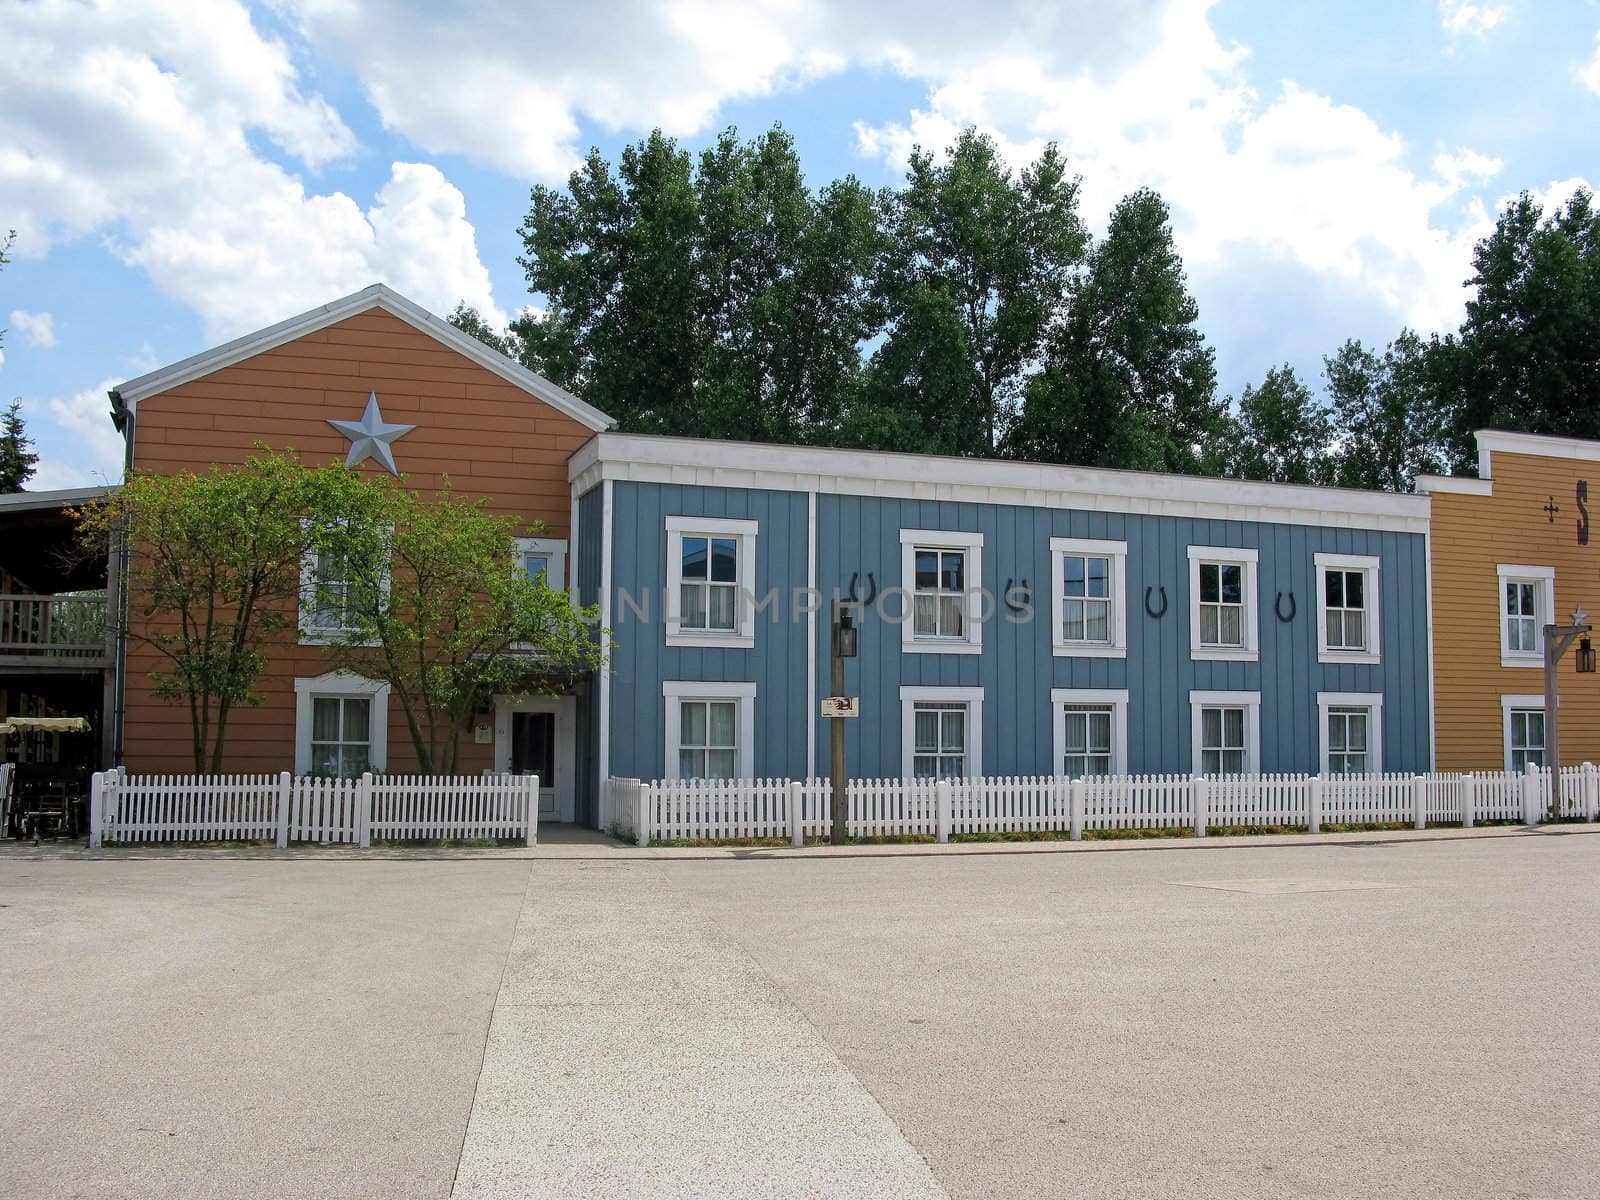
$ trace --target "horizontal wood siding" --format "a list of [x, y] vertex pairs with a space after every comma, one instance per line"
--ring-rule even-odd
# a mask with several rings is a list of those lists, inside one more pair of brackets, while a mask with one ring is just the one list
[[[1498, 452], [1492, 453], [1493, 492], [1488, 497], [1439, 492], [1432, 496], [1432, 533], [1437, 761], [1440, 770], [1498, 770], [1504, 767], [1502, 694], [1542, 694], [1544, 673], [1536, 667], [1502, 667], [1500, 651], [1500, 592], [1497, 564], [1551, 567], [1555, 569], [1555, 615], [1564, 624], [1578, 605], [1600, 615], [1600, 526], [1591, 531], [1588, 545], [1579, 545], [1577, 485], [1583, 480], [1600, 499], [1600, 462]], [[1562, 757], [1564, 762], [1600, 761], [1600, 675], [1577, 675], [1570, 657], [1561, 665]], [[1551, 515], [1544, 508], [1553, 502], [1561, 511]], [[1596, 515], [1596, 500], [1586, 506]]]
[[[448, 481], [458, 496], [488, 498], [492, 511], [545, 525], [551, 538], [570, 537], [570, 498], [565, 459], [592, 434], [587, 428], [387, 312], [373, 309], [138, 403], [134, 466], [139, 472], [170, 473], [244, 462], [261, 445], [297, 451], [308, 464], [344, 460], [350, 442], [327, 422], [331, 419], [359, 420], [370, 392], [376, 391], [385, 420], [418, 425], [394, 444], [395, 457], [408, 485], [427, 496]], [[235, 707], [230, 717], [224, 769], [231, 772], [272, 772], [292, 768], [294, 759], [294, 677], [314, 677], [330, 669], [325, 651], [297, 644], [292, 630], [268, 654], [270, 666], [258, 685], [260, 705]], [[193, 770], [188, 710], [156, 699], [148, 675], [164, 661], [136, 639], [130, 639], [126, 677], [125, 763], [137, 772], [177, 772]], [[415, 771], [415, 756], [397, 699], [390, 702], [389, 770]], [[492, 766], [494, 747], [464, 738], [459, 769], [468, 773]], [[130, 610], [139, 621], [139, 597], [134, 595]], [[361, 470], [382, 471], [369, 460]]]

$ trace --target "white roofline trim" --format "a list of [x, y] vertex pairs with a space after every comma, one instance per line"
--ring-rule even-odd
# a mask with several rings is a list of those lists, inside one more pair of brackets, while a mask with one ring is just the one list
[[1600, 461], [1600, 441], [1594, 440], [1486, 429], [1474, 432], [1478, 448], [1479, 475], [1486, 479], [1492, 478], [1491, 462], [1494, 451], [1535, 456], [1564, 458], [1582, 461]]
[[1488, 496], [1493, 492], [1493, 479], [1459, 476], [1417, 475], [1415, 479], [1416, 490], [1421, 494], [1448, 493]]
[[616, 421], [543, 377], [498, 352], [382, 284], [374, 284], [362, 290], [126, 382], [113, 390], [133, 412], [142, 400], [174, 388], [376, 307], [382, 309], [597, 432], [613, 427]]
[[1373, 528], [1422, 534], [1429, 526], [1430, 502], [1427, 496], [1264, 483], [1031, 463], [603, 432], [587, 442], [569, 457], [568, 476], [579, 496], [604, 480], [615, 480], [934, 500], [1356, 528]]
[[9, 512], [39, 510], [71, 506], [104, 498], [119, 490], [120, 485], [109, 484], [100, 486], [32, 492], [22, 492], [0, 495], [0, 512]]

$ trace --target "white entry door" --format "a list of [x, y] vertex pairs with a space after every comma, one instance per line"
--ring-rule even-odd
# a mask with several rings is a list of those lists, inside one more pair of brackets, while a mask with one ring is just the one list
[[540, 820], [571, 821], [575, 818], [574, 772], [575, 768], [574, 697], [497, 698], [496, 708], [495, 769], [520, 774], [537, 774], [540, 778]]

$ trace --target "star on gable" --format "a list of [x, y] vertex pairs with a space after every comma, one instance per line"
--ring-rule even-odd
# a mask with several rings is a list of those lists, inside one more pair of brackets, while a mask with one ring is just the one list
[[414, 429], [415, 425], [385, 423], [374, 391], [370, 395], [362, 418], [359, 422], [329, 419], [329, 423], [351, 440], [351, 446], [346, 459], [346, 466], [353, 466], [369, 458], [375, 459], [392, 474], [399, 475], [392, 449], [393, 443]]

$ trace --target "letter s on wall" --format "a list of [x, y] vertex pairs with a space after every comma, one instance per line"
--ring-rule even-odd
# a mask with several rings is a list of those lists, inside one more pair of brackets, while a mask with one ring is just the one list
[[1589, 544], [1589, 516], [1586, 504], [1588, 497], [1588, 491], [1587, 480], [1578, 480], [1576, 486], [1576, 502], [1579, 514], [1576, 527], [1578, 545], [1585, 546]]

